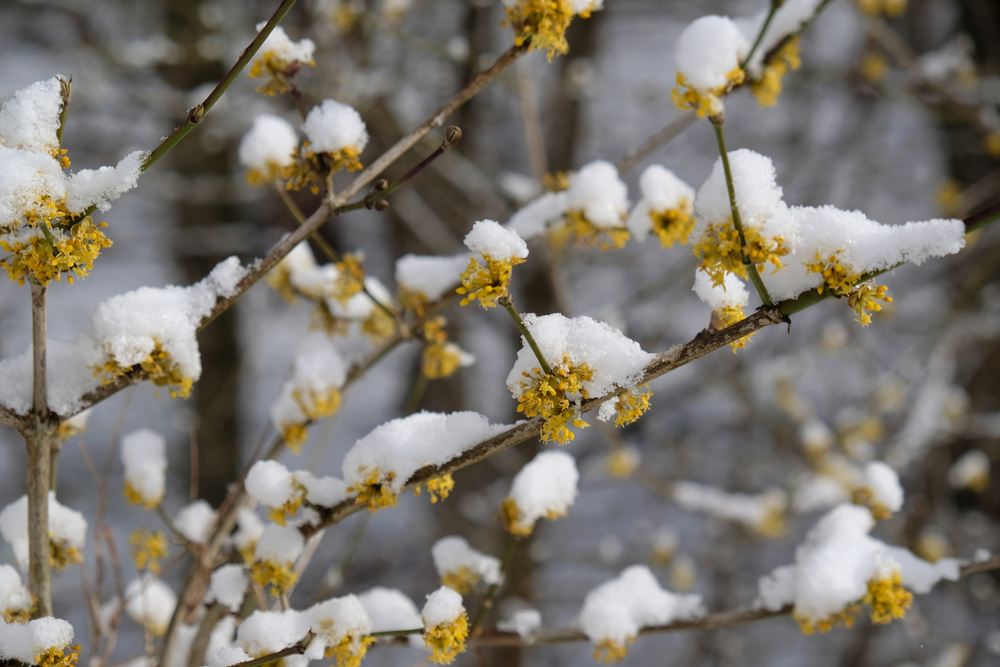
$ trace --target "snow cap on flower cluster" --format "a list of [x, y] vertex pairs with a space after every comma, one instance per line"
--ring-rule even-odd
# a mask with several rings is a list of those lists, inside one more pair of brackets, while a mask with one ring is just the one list
[[363, 282], [365, 291], [356, 293], [343, 304], [336, 298], [328, 297], [325, 301], [327, 306], [333, 315], [337, 318], [355, 321], [362, 321], [370, 317], [377, 308], [375, 300], [390, 309], [394, 306], [391, 293], [377, 277], [371, 276], [366, 276]]
[[[92, 336], [89, 332], [80, 334], [73, 342], [49, 340], [46, 349], [48, 373], [47, 393], [49, 409], [62, 417], [78, 413], [85, 405], [81, 397], [100, 386], [100, 378], [94, 376], [93, 367], [103, 365], [104, 359], [101, 352], [95, 347]], [[20, 415], [28, 414], [32, 404], [33, 355], [30, 347], [20, 355], [0, 360], [0, 404]]]
[[266, 173], [274, 165], [281, 167], [291, 165], [294, 159], [293, 154], [299, 146], [299, 139], [292, 125], [283, 118], [270, 114], [261, 114], [255, 118], [252, 127], [242, 138], [238, 150], [239, 161], [245, 167]]
[[[371, 632], [378, 632], [405, 629], [418, 629], [422, 627], [422, 620], [418, 609], [411, 599], [399, 590], [380, 587], [375, 587], [357, 597], [371, 620], [372, 626]], [[424, 641], [421, 635], [415, 634], [408, 637], [408, 642], [411, 646], [418, 647], [424, 646]]]
[[714, 286], [710, 277], [705, 272], [699, 271], [696, 274], [693, 289], [697, 296], [714, 311], [721, 311], [726, 308], [743, 308], [747, 306], [749, 301], [749, 293], [741, 280], [735, 275], [731, 273], [726, 273], [723, 285], [719, 286]]
[[[281, 26], [275, 26], [272, 31], [260, 46], [259, 53], [266, 54], [272, 52], [282, 60], [290, 62], [312, 63], [315, 45], [312, 40], [305, 38], [297, 42], [291, 41], [287, 34]], [[267, 21], [256, 24], [255, 28], [258, 33], [263, 29]]]
[[365, 148], [369, 139], [365, 124], [356, 110], [349, 106], [328, 98], [310, 111], [301, 127], [310, 140], [310, 150], [317, 152], [336, 153], [346, 148], [353, 148], [360, 152]]
[[988, 484], [990, 477], [990, 467], [991, 463], [988, 455], [982, 449], [972, 449], [963, 454], [951, 467], [948, 472], [948, 479], [951, 486], [956, 489], [967, 488], [982, 492]]
[[126, 192], [136, 187], [144, 163], [148, 155], [145, 151], [135, 151], [124, 157], [115, 167], [103, 166], [95, 170], [83, 169], [68, 178], [66, 209], [77, 215], [93, 205], [101, 212], [107, 212], [111, 207], [111, 202], [117, 199]]
[[629, 204], [627, 186], [620, 178], [616, 167], [609, 162], [602, 160], [595, 160], [569, 176], [570, 184], [566, 192], [568, 209], [581, 210], [586, 219], [599, 228], [623, 227]]
[[617, 646], [624, 646], [636, 637], [642, 628], [665, 625], [677, 621], [697, 618], [705, 613], [700, 595], [672, 593], [663, 589], [648, 567], [643, 565], [634, 565], [624, 570], [617, 578], [601, 585], [587, 593], [579, 618], [580, 626], [592, 643], [597, 644], [608, 641]]
[[[743, 229], [757, 229], [763, 237], [770, 239], [781, 237], [793, 248], [798, 238], [795, 223], [784, 216], [777, 216], [787, 208], [782, 199], [782, 189], [777, 185], [775, 171], [771, 159], [748, 149], [739, 149], [728, 154], [736, 198]], [[720, 157], [716, 160], [710, 175], [697, 193], [695, 204], [698, 220], [692, 234], [692, 239], [698, 239], [707, 231], [708, 225], [732, 221], [732, 212], [724, 166]]]
[[123, 436], [121, 446], [121, 454], [124, 470], [124, 479], [129, 488], [137, 494], [143, 504], [152, 507], [159, 503], [165, 494], [167, 465], [166, 450], [166, 441], [163, 436], [149, 429], [141, 429]]
[[[585, 316], [570, 319], [559, 313], [543, 316], [524, 314], [523, 320], [539, 347], [543, 357], [554, 366], [561, 364], [567, 354], [573, 365], [586, 364], [594, 371], [592, 379], [583, 382], [582, 386], [593, 397], [603, 396], [616, 388], [625, 389], [635, 388], [645, 368], [653, 359], [655, 355], [644, 352], [638, 344], [607, 324]], [[515, 363], [507, 378], [507, 385], [516, 399], [525, 391], [521, 385], [525, 373], [538, 366], [538, 361], [530, 347], [522, 336], [522, 347], [518, 353]]]
[[395, 281], [400, 288], [421, 294], [430, 301], [434, 301], [453, 291], [460, 281], [457, 277], [466, 267], [469, 261], [468, 253], [452, 256], [421, 256], [413, 254], [407, 254], [397, 260], [395, 266]]
[[[82, 553], [85, 546], [87, 523], [82, 513], [65, 506], [57, 501], [55, 491], [50, 491], [48, 507], [49, 521], [48, 531], [50, 542], [58, 543], [64, 547]], [[27, 571], [29, 560], [28, 531], [28, 500], [25, 494], [2, 510], [0, 514], [0, 535], [10, 544], [21, 571]]]
[[432, 556], [434, 564], [439, 576], [456, 572], [464, 568], [479, 575], [485, 583], [491, 585], [500, 583], [502, 577], [500, 559], [484, 554], [471, 547], [465, 538], [458, 536], [448, 536], [438, 540], [432, 547]]
[[295, 480], [291, 472], [279, 462], [271, 460], [262, 460], [255, 463], [248, 472], [245, 483], [247, 493], [263, 504], [269, 507], [280, 507], [290, 500], [295, 492]]
[[702, 512], [718, 518], [741, 523], [748, 527], [760, 530], [766, 527], [769, 520], [776, 514], [780, 515], [786, 507], [787, 500], [783, 492], [776, 489], [757, 495], [728, 493], [713, 487], [685, 481], [677, 481], [673, 487], [674, 499], [678, 505], [690, 511]]
[[24, 624], [4, 622], [0, 617], [0, 660], [16, 660], [28, 665], [38, 665], [36, 658], [45, 655], [51, 649], [68, 651], [74, 636], [74, 629], [68, 621], [51, 617], [43, 617]]
[[565, 451], [553, 450], [540, 452], [535, 458], [521, 469], [514, 478], [508, 498], [513, 501], [518, 510], [516, 523], [521, 527], [530, 528], [538, 519], [549, 516], [564, 516], [575, 501], [579, 476], [574, 457]]
[[869, 219], [861, 211], [842, 211], [832, 206], [817, 207], [787, 207], [774, 217], [771, 225], [777, 229], [794, 229], [798, 242], [784, 261], [787, 267], [775, 274], [763, 273], [762, 277], [772, 299], [777, 300], [792, 298], [824, 283], [820, 273], [808, 273], [804, 264], [833, 257], [848, 273], [861, 274], [888, 269], [902, 262], [920, 264], [928, 258], [954, 254], [964, 247], [965, 226], [961, 220], [936, 219], [923, 222], [909, 222], [903, 225], [883, 225]]
[[[259, 657], [280, 651], [293, 645], [305, 637], [310, 630], [311, 621], [306, 613], [290, 609], [285, 611], [255, 611], [240, 624], [236, 638], [236, 645], [244, 650], [250, 657]], [[306, 667], [310, 660], [322, 659], [325, 647], [323, 642], [314, 640], [304, 654], [284, 657], [285, 667]]]
[[873, 501], [893, 513], [898, 511], [903, 507], [904, 493], [897, 472], [883, 461], [873, 461], [867, 465], [864, 471], [863, 486], [871, 493]]
[[180, 509], [174, 519], [177, 528], [183, 536], [195, 543], [204, 543], [208, 541], [216, 516], [215, 510], [204, 500], [197, 500]]
[[870, 511], [863, 507], [845, 504], [836, 507], [821, 518], [809, 532], [805, 540], [796, 550], [794, 564], [776, 568], [771, 574], [760, 579], [758, 605], [775, 611], [787, 604], [794, 604], [794, 612], [797, 617], [817, 622], [828, 618], [861, 599], [868, 591], [867, 582], [876, 577], [888, 577], [898, 570], [904, 586], [918, 594], [927, 593], [940, 579], [957, 580], [959, 576], [959, 562], [949, 557], [932, 564], [920, 559], [904, 548], [890, 546], [867, 535], [876, 522]]
[[314, 605], [304, 612], [311, 624], [312, 629], [317, 635], [316, 640], [326, 647], [335, 646], [348, 636], [356, 643], [360, 637], [373, 633], [373, 625], [363, 605], [355, 595], [348, 595], [337, 598], [332, 598]]
[[6, 564], [0, 564], [0, 618], [8, 618], [20, 614], [26, 615], [31, 609], [34, 604], [31, 594], [23, 585], [19, 574], [15, 568]]
[[57, 132], [60, 125], [59, 118], [62, 104], [61, 83], [58, 75], [49, 79], [36, 82], [21, 90], [5, 102], [0, 109], [0, 144], [12, 149], [22, 150], [32, 153], [48, 153], [58, 148]]
[[[750, 73], [755, 77], [760, 75], [765, 56], [781, 43], [785, 38], [798, 32], [815, 14], [824, 0], [784, 0], [774, 13], [747, 67]], [[759, 35], [770, 11], [769, 8], [765, 8], [749, 19], [740, 19], [735, 21], [741, 28], [749, 43]]]
[[472, 230], [467, 234], [464, 240], [465, 245], [474, 253], [486, 255], [495, 260], [508, 260], [515, 257], [521, 259], [527, 258], [529, 252], [525, 241], [512, 229], [503, 227], [493, 220], [482, 220], [475, 223]]
[[675, 59], [679, 74], [683, 75], [688, 85], [701, 92], [715, 91], [727, 87], [729, 83], [728, 75], [739, 67], [741, 60], [749, 53], [750, 44], [738, 26], [727, 17], [710, 15], [700, 17], [686, 27], [675, 44]]
[[212, 572], [206, 603], [217, 602], [228, 607], [231, 611], [237, 612], [242, 603], [249, 584], [249, 579], [242, 565], [236, 564], [226, 564]]
[[[292, 377], [283, 384], [279, 396], [271, 407], [270, 414], [272, 422], [279, 432], [291, 424], [303, 424], [310, 420], [311, 416], [305, 412], [315, 400], [324, 401], [342, 388], [347, 376], [346, 365], [335, 344], [327, 336], [317, 332], [306, 337], [299, 345], [295, 359]], [[368, 297], [362, 293], [361, 296], [368, 302]]]
[[134, 580], [126, 587], [125, 594], [126, 602], [125, 611], [133, 621], [148, 628], [155, 636], [165, 634], [177, 603], [177, 597], [170, 587], [152, 575], [147, 574]]
[[[239, 663], [248, 661], [252, 659], [243, 649], [236, 647], [225, 646], [218, 649], [210, 661], [205, 667], [230, 667]], [[206, 651], [206, 656], [212, 655]]]
[[256, 546], [265, 529], [264, 522], [251, 510], [244, 508], [237, 513], [237, 528], [232, 537], [233, 544], [238, 550], [243, 551]]
[[237, 283], [247, 274], [235, 256], [220, 263], [202, 280], [188, 287], [169, 286], [162, 288], [145, 287], [112, 297], [99, 305], [92, 315], [93, 334], [100, 348], [112, 355], [119, 366], [124, 368], [146, 361], [159, 343], [186, 377], [196, 380], [200, 377], [201, 363], [196, 333], [203, 319], [209, 314], [219, 298], [235, 296]]
[[297, 528], [289, 526], [282, 526], [275, 524], [268, 524], [257, 542], [254, 557], [254, 561], [263, 561], [275, 563], [287, 563], [295, 561], [302, 554], [305, 545], [303, 537]]
[[632, 235], [639, 241], [644, 240], [650, 231], [652, 223], [650, 213], [672, 210], [679, 210], [690, 212], [693, 208], [695, 197], [694, 189], [675, 175], [672, 171], [658, 164], [653, 164], [646, 168], [640, 177], [639, 183], [642, 197], [628, 216], [627, 225]]
[[465, 611], [462, 601], [462, 596], [454, 590], [443, 585], [437, 590], [427, 596], [427, 600], [421, 612], [421, 618], [425, 628], [437, 626], [449, 623], [460, 617]]
[[545, 232], [547, 226], [558, 221], [563, 218], [569, 206], [568, 195], [566, 191], [546, 193], [526, 205], [516, 212], [507, 223], [507, 227], [518, 233], [524, 240], [528, 241], [539, 236]]
[[514, 632], [518, 634], [523, 641], [530, 643], [533, 635], [538, 629], [542, 627], [542, 620], [541, 613], [536, 609], [517, 609], [510, 617], [497, 622], [497, 629], [502, 632]]
[[406, 417], [392, 420], [381, 425], [355, 443], [344, 459], [343, 468], [344, 480], [355, 489], [362, 487], [377, 469], [385, 486], [398, 495], [414, 472], [425, 465], [440, 465], [458, 456], [468, 448], [507, 429], [507, 425], [491, 425], [487, 417], [471, 411], [444, 414], [423, 411]]

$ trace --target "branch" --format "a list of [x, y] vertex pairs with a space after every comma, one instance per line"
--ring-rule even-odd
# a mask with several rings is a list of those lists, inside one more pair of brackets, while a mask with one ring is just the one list
[[277, 661], [285, 657], [304, 654], [316, 635], [311, 631], [295, 644], [283, 650], [246, 661], [237, 663], [230, 667], [259, 667], [266, 664]]
[[619, 174], [623, 174], [629, 171], [650, 154], [671, 141], [697, 122], [698, 116], [693, 112], [687, 112], [681, 117], [673, 121], [656, 134], [651, 137], [637, 149], [619, 159], [616, 163]]

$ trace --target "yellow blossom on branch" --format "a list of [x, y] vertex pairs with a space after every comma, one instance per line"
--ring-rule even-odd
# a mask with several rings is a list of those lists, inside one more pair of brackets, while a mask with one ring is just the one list
[[[629, 649], [625, 646], [617, 643], [610, 639], [602, 639], [595, 647], [593, 654], [593, 659], [608, 665], [622, 661], [627, 655]], [[633, 642], [635, 637], [628, 637], [628, 644]]]
[[865, 326], [871, 323], [871, 317], [867, 311], [877, 312], [882, 310], [882, 306], [876, 300], [881, 300], [888, 303], [892, 302], [892, 298], [887, 295], [887, 287], [883, 285], [876, 286], [871, 282], [866, 282], [856, 289], [850, 296], [848, 302], [859, 318], [855, 320]]
[[452, 621], [432, 626], [424, 631], [425, 645], [433, 652], [429, 660], [439, 664], [450, 664], [458, 654], [465, 650], [465, 642], [469, 633], [467, 613], [463, 612]]
[[567, 211], [564, 223], [554, 231], [553, 239], [559, 246], [572, 241], [577, 247], [588, 248], [597, 246], [603, 251], [623, 248], [631, 236], [628, 229], [624, 227], [603, 227], [595, 224], [586, 218], [582, 210], [572, 209]]
[[788, 72], [798, 70], [801, 65], [800, 50], [801, 40], [798, 36], [784, 42], [764, 68], [761, 76], [751, 83], [751, 91], [761, 107], [770, 107], [775, 105], [782, 90], [782, 79]]
[[376, 468], [365, 480], [362, 485], [349, 487], [347, 491], [356, 493], [356, 504], [367, 504], [369, 510], [376, 512], [380, 509], [387, 507], [395, 507], [398, 497], [387, 485], [395, 478], [395, 473], [391, 472], [384, 476]]
[[783, 238], [779, 236], [770, 239], [763, 237], [757, 229], [752, 227], [743, 229], [747, 247], [741, 248], [739, 233], [730, 220], [722, 224], [710, 224], [706, 234], [691, 248], [701, 261], [699, 269], [707, 273], [716, 287], [723, 285], [726, 273], [731, 273], [745, 280], [749, 278], [744, 259], [744, 255], [761, 271], [767, 262], [774, 264], [774, 273], [783, 266], [781, 259], [790, 252]]
[[67, 229], [60, 227], [50, 228], [50, 222], [42, 220], [37, 226], [25, 228], [0, 239], [0, 248], [12, 255], [0, 259], [0, 265], [7, 269], [10, 280], [23, 284], [26, 277], [31, 277], [41, 284], [47, 284], [54, 278], [59, 282], [63, 273], [67, 273], [68, 282], [73, 283], [75, 277], [86, 277], [93, 268], [93, 263], [103, 248], [111, 247], [112, 243], [101, 230], [107, 223], [94, 224], [91, 217], [87, 217]]
[[353, 637], [347, 634], [338, 644], [327, 647], [324, 653], [324, 657], [328, 659], [333, 659], [338, 667], [359, 667], [367, 652], [369, 646], [376, 642], [376, 637]]
[[652, 223], [651, 229], [657, 235], [662, 247], [673, 247], [675, 243], [683, 245], [687, 245], [690, 234], [694, 227], [696, 220], [692, 213], [692, 205], [685, 201], [678, 208], [661, 211], [650, 211], [650, 216]]
[[462, 286], [455, 291], [461, 295], [466, 295], [460, 305], [466, 305], [477, 299], [483, 308], [495, 307], [497, 299], [507, 295], [512, 273], [512, 267], [526, 260], [516, 256], [504, 259], [493, 259], [489, 254], [481, 253], [485, 265], [474, 257], [470, 259], [468, 267], [461, 275]]
[[648, 390], [648, 385], [643, 385], [641, 389], [646, 389], [646, 391], [639, 391], [639, 389], [631, 390], [619, 395], [615, 407], [616, 412], [615, 421], [616, 426], [622, 427], [631, 423], [639, 419], [649, 408], [649, 400], [653, 393]]
[[817, 621], [813, 621], [806, 617], [793, 613], [793, 616], [798, 623], [803, 634], [807, 635], [811, 635], [817, 632], [822, 633], [828, 632], [835, 627], [842, 625], [846, 628], [851, 628], [855, 621], [854, 615], [860, 611], [861, 605], [851, 605], [827, 618]]
[[521, 393], [517, 410], [524, 413], [526, 417], [532, 418], [541, 415], [545, 420], [541, 432], [541, 438], [545, 441], [555, 440], [560, 446], [574, 439], [574, 435], [568, 428], [569, 423], [581, 428], [588, 426], [579, 416], [572, 403], [576, 400], [589, 398], [589, 394], [582, 384], [592, 379], [594, 371], [585, 363], [575, 364], [565, 355], [560, 364], [553, 367], [551, 374], [545, 373], [539, 368], [534, 368], [529, 372], [521, 373], [528, 381], [519, 381]]
[[279, 597], [292, 588], [298, 577], [292, 561], [282, 563], [266, 560], [259, 560], [252, 563], [251, 568], [251, 575], [253, 580], [263, 587], [270, 586], [270, 592], [273, 597]]
[[91, 368], [95, 377], [103, 373], [101, 380], [102, 384], [109, 384], [119, 377], [127, 374], [137, 366], [146, 373], [150, 382], [159, 387], [167, 387], [172, 397], [187, 398], [190, 394], [194, 380], [190, 377], [184, 375], [179, 365], [175, 363], [159, 341], [155, 341], [154, 350], [147, 356], [145, 360], [133, 366], [123, 367], [118, 364], [113, 355], [101, 366]]
[[[712, 328], [718, 331], [726, 328], [741, 321], [745, 318], [745, 314], [741, 306], [725, 306], [720, 310], [712, 312]], [[747, 342], [751, 340], [754, 334], [752, 333], [748, 335], [730, 343], [734, 353], [739, 349], [744, 348]]]
[[45, 652], [35, 656], [35, 663], [40, 667], [75, 667], [77, 663], [82, 647], [78, 645], [74, 645], [68, 653], [61, 649], [55, 647], [51, 647]]
[[[446, 474], [430, 480], [426, 483], [426, 487], [429, 493], [432, 504], [436, 503], [439, 499], [443, 500], [447, 498], [454, 487], [454, 480], [450, 474]], [[419, 496], [421, 492], [421, 487], [417, 486], [414, 490], [414, 495]]]
[[151, 531], [146, 528], [139, 528], [131, 534], [129, 539], [131, 555], [135, 561], [137, 569], [141, 570], [146, 569], [154, 575], [159, 574], [160, 570], [159, 561], [169, 556], [169, 545], [165, 534], [161, 531]]
[[709, 90], [699, 90], [690, 85], [682, 73], [678, 72], [676, 80], [677, 84], [672, 91], [672, 101], [683, 110], [694, 110], [701, 119], [718, 114], [722, 109], [721, 98], [735, 87], [743, 83], [745, 79], [745, 72], [740, 67], [736, 67], [726, 75], [726, 84], [717, 88]]
[[516, 34], [514, 43], [518, 46], [529, 43], [529, 50], [546, 50], [549, 62], [556, 55], [563, 55], [569, 52], [569, 46], [564, 33], [577, 13], [583, 18], [589, 18], [596, 5], [592, 1], [581, 11], [576, 11], [573, 0], [520, 0], [516, 3], [506, 8], [506, 19], [502, 25], [513, 27]]

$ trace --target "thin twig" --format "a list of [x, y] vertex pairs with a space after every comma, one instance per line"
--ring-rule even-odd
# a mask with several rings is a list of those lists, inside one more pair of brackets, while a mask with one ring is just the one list
[[775, 14], [782, 3], [782, 0], [771, 0], [769, 11], [763, 24], [747, 56], [740, 64], [740, 68], [745, 70], [747, 66], [751, 61], [760, 45]]
[[236, 663], [230, 667], [259, 667], [266, 664], [277, 661], [285, 657], [304, 654], [316, 635], [311, 631], [295, 644], [283, 650], [247, 661]]
[[671, 141], [697, 122], [698, 116], [693, 112], [689, 112], [673, 121], [656, 134], [651, 137], [636, 150], [622, 157], [615, 163], [620, 174], [624, 174], [633, 168], [650, 154]]
[[[469, 634], [473, 635], [475, 631], [484, 620], [488, 612], [493, 606], [494, 599], [499, 589], [501, 581], [490, 585], [484, 598], [469, 629]], [[505, 552], [501, 561], [500, 572], [503, 576], [508, 570], [517, 546], [520, 540], [515, 536], [512, 535], [509, 539]]]

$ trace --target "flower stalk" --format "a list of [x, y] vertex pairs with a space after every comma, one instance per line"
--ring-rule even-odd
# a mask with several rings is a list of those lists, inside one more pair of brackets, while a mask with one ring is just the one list
[[514, 321], [516, 325], [534, 353], [544, 373], [548, 375], [552, 374], [551, 368], [545, 359], [531, 333], [528, 329], [514, 306], [513, 302], [509, 295], [505, 295], [496, 300], [500, 305], [504, 306]]

